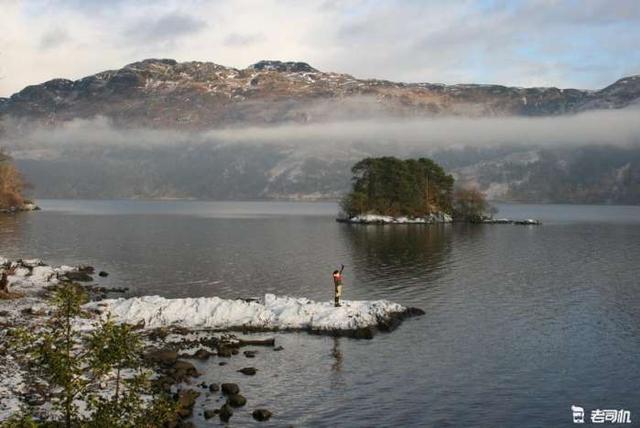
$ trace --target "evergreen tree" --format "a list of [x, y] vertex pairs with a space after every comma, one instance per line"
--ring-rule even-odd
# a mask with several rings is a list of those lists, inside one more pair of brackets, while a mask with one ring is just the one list
[[439, 211], [450, 213], [452, 208], [452, 192], [454, 180], [452, 176], [447, 174], [440, 166], [430, 159], [424, 158], [417, 159], [401, 160], [394, 157], [382, 157], [378, 158], [367, 158], [355, 164], [352, 169], [353, 177], [353, 185], [352, 190], [341, 202], [342, 209], [347, 215], [352, 216], [364, 213], [372, 213], [396, 216], [401, 215], [415, 217], [423, 216]]
[[[171, 417], [176, 407], [164, 396], [152, 396], [150, 401], [142, 398], [144, 394], [151, 396], [147, 372], [143, 370], [140, 359], [142, 348], [142, 341], [129, 325], [114, 323], [110, 318], [103, 322], [86, 338], [81, 331], [74, 327], [76, 318], [84, 315], [81, 306], [86, 300], [86, 295], [79, 284], [64, 284], [55, 291], [52, 301], [55, 309], [48, 323], [34, 332], [23, 329], [14, 331], [15, 343], [25, 351], [25, 356], [32, 367], [51, 387], [54, 407], [63, 415], [63, 425], [68, 428], [76, 426], [127, 428], [160, 426]], [[34, 421], [25, 414], [14, 416], [13, 426], [26, 427]], [[90, 417], [82, 417], [78, 411], [77, 402], [86, 402]], [[105, 391], [97, 393], [100, 382], [113, 385], [113, 392]], [[129, 376], [122, 377], [126, 369]]]

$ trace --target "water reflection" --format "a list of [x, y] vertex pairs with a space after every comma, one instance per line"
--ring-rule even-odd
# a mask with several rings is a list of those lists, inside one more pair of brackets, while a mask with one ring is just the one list
[[23, 235], [25, 218], [23, 213], [14, 215], [10, 215], [0, 214], [0, 251], [1, 251], [0, 255], [7, 256], [9, 252], [13, 254], [13, 250], [22, 239]]
[[333, 337], [333, 345], [331, 354], [334, 359], [334, 361], [331, 367], [332, 371], [337, 372], [342, 372], [343, 358], [342, 352], [340, 349], [340, 337]]
[[444, 269], [449, 262], [451, 251], [452, 225], [409, 225], [389, 226], [341, 225], [341, 231], [346, 239], [359, 283], [387, 289], [413, 288], [414, 285], [422, 285], [435, 281], [444, 273]]

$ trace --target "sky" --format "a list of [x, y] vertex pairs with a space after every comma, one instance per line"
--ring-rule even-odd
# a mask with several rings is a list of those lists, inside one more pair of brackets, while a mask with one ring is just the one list
[[0, 0], [0, 96], [9, 96], [27, 86], [56, 78], [76, 79], [147, 58], [173, 58], [179, 61], [209, 61], [239, 69], [264, 59], [304, 61], [321, 70], [348, 73], [360, 78], [379, 78], [397, 81], [445, 83], [494, 83], [517, 86], [551, 86], [599, 89], [624, 76], [640, 74], [640, 0], [453, 0], [449, 1], [411, 0], [304, 0], [129, 0]]

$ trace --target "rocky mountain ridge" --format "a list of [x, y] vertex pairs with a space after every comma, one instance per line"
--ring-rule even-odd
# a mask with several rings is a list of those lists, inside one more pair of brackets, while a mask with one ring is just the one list
[[170, 59], [149, 59], [130, 64], [118, 70], [105, 71], [78, 80], [54, 79], [41, 84], [29, 86], [8, 98], [0, 98], [0, 117], [55, 125], [72, 119], [105, 116], [120, 126], [191, 129], [203, 129], [234, 125], [266, 125], [291, 122], [302, 123], [370, 117], [380, 115], [399, 117], [467, 116], [474, 117], [499, 116], [537, 116], [558, 115], [594, 109], [618, 109], [637, 103], [640, 99], [640, 76], [626, 77], [600, 90], [561, 89], [552, 87], [525, 88], [496, 85], [462, 84], [402, 83], [373, 79], [358, 79], [346, 74], [319, 71], [303, 62], [261, 61], [244, 69], [237, 69], [208, 62], [180, 62]]

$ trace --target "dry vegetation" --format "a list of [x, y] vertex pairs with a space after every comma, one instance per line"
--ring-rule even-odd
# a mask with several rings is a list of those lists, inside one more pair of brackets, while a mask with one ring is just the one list
[[24, 187], [24, 183], [21, 175], [17, 169], [13, 164], [9, 155], [4, 150], [0, 148], [0, 209], [21, 208], [24, 204], [24, 200], [22, 196], [22, 192]]

